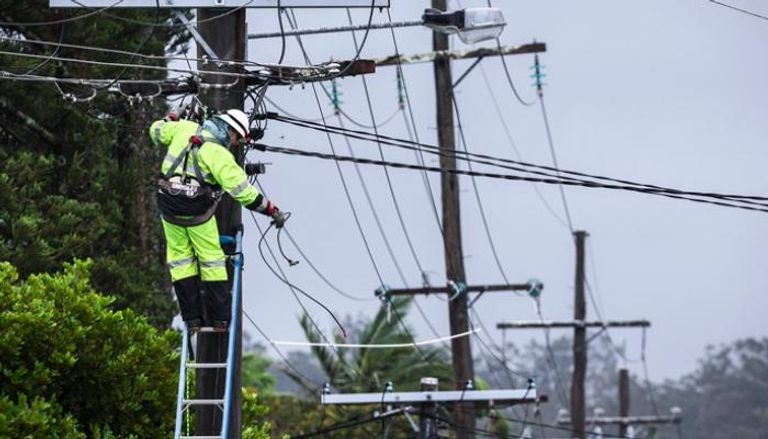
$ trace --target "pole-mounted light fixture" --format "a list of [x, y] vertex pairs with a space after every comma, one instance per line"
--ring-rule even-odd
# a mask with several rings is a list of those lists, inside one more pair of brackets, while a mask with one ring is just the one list
[[466, 44], [472, 44], [483, 41], [498, 38], [506, 24], [501, 8], [483, 7], [481, 8], [468, 8], [450, 12], [446, 12], [432, 8], [426, 9], [422, 18], [424, 25], [438, 32], [450, 34], [458, 34], [459, 38]]

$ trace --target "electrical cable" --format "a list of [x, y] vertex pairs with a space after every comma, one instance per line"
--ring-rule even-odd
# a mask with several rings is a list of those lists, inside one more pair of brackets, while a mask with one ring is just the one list
[[[342, 290], [328, 280], [328, 278], [324, 275], [319, 270], [306, 255], [291, 234], [289, 230], [286, 229], [286, 234], [291, 242], [297, 250], [302, 258], [319, 277], [333, 290], [343, 296], [352, 300], [359, 301], [372, 301], [379, 300], [374, 297], [366, 298], [357, 297]], [[254, 178], [254, 182], [257, 184], [260, 191], [265, 194], [266, 193], [258, 180]]]
[[[405, 223], [399, 203], [397, 199], [389, 171], [386, 166], [383, 167], [388, 187], [395, 210], [398, 219], [409, 249], [420, 273], [425, 272], [417, 254], [411, 238]], [[374, 131], [374, 135], [378, 138], [379, 135], [371, 98], [366, 78], [363, 74], [361, 78], [370, 115]], [[383, 162], [385, 160], [384, 153], [380, 143], [377, 142], [379, 154]], [[349, 25], [353, 25], [352, 17], [349, 8], [346, 9]], [[357, 39], [354, 32], [351, 32], [355, 46], [358, 47]]]
[[310, 119], [312, 118], [302, 118], [298, 116], [296, 116], [282, 108], [272, 100], [270, 98], [266, 97], [265, 98], [265, 99], [270, 105], [274, 107], [282, 113], [283, 113], [291, 117], [291, 118], [305, 120], [312, 122], [319, 122], [323, 120], [322, 118]]
[[[339, 162], [334, 161], [348, 204], [352, 213], [360, 235], [362, 239], [367, 253], [379, 281], [380, 286], [385, 284], [385, 283], [374, 257], [366, 236], [364, 232], [350, 193], [346, 180], [344, 176]], [[312, 88], [318, 110], [322, 119], [322, 126], [327, 127], [325, 117], [315, 84], [311, 83]], [[336, 155], [336, 150], [332, 139], [329, 132], [325, 134], [334, 157]], [[308, 64], [309, 60], [300, 37], [296, 35], [296, 39]], [[289, 24], [293, 30], [297, 28], [295, 14], [292, 19], [288, 17]]]
[[[546, 108], [542, 92], [539, 90], [539, 101], [543, 119], [550, 153], [557, 177], [560, 178], [560, 168], [558, 162], [554, 144], [550, 127], [548, 114]], [[558, 186], [560, 193], [562, 202], [568, 225], [572, 235], [574, 232], [574, 228], [572, 218], [564, 189], [562, 183]]]
[[[200, 24], [210, 22], [235, 13], [242, 9], [246, 8], [256, 0], [251, 0], [237, 7], [235, 7], [215, 16], [205, 19], [196, 21], [196, 24]], [[113, 19], [139, 25], [152, 26], [151, 22], [124, 17], [106, 12], [107, 9], [112, 8], [111, 6], [101, 11], [102, 14]], [[162, 27], [169, 28], [186, 27], [185, 23], [179, 24], [163, 24]], [[76, 0], [70, 0], [74, 3], [86, 9], [91, 9], [90, 7]]]
[[[406, 107], [407, 107], [409, 119], [403, 114], [405, 124], [410, 142], [420, 146], [420, 142], [417, 126], [415, 119], [405, 76], [400, 59], [400, 54], [395, 33], [394, 28], [390, 26], [390, 30], [397, 62], [396, 67], [398, 74], [402, 81]], [[441, 236], [443, 235], [443, 230], [434, 195], [431, 186], [428, 173], [425, 170], [422, 175], [429, 201], [430, 201], [437, 225]], [[423, 153], [421, 147], [417, 146], [415, 153], [417, 161], [421, 166], [425, 165]], [[392, 24], [392, 17], [389, 9], [387, 9], [387, 14], [390, 25]]]
[[97, 14], [101, 14], [110, 9], [124, 2], [124, 0], [119, 0], [114, 3], [91, 12], [86, 13], [82, 15], [77, 16], [64, 19], [39, 22], [14, 22], [0, 21], [0, 26], [18, 26], [25, 27], [48, 26], [73, 22], [87, 18]]
[[[484, 154], [461, 151], [443, 152], [438, 146], [421, 143], [417, 145], [424, 148], [431, 154], [442, 156], [446, 154], [450, 157], [456, 156], [462, 160], [507, 169], [551, 177], [555, 176], [545, 171], [552, 171], [574, 176], [640, 187], [662, 193], [721, 198], [761, 206], [765, 206], [753, 201], [768, 201], [768, 197], [736, 194], [726, 194], [707, 192], [688, 191], [627, 180], [574, 171], [559, 169], [555, 167], [508, 159]], [[309, 129], [324, 132], [330, 130], [331, 133], [369, 141], [411, 150], [415, 149], [415, 142], [384, 135], [379, 135], [375, 140], [373, 134], [368, 132], [330, 126], [322, 126], [313, 122], [299, 120], [278, 115], [271, 114], [266, 116], [278, 121]], [[518, 167], [538, 169], [545, 172], [538, 172]], [[581, 181], [575, 178], [560, 176], [575, 181]], [[515, 166], [505, 166], [501, 164], [509, 164]]]
[[[348, 65], [335, 74], [330, 75], [324, 79], [328, 80], [343, 76], [352, 68], [357, 60], [358, 60], [367, 41], [371, 28], [374, 12], [376, 8], [376, 0], [371, 0], [370, 12], [368, 22], [361, 44], [352, 60], [348, 64]], [[295, 14], [293, 10], [290, 10], [291, 14], [293, 17], [293, 21], [296, 22]], [[297, 41], [301, 41], [300, 36], [296, 35]], [[293, 30], [297, 30], [295, 26], [292, 26]], [[303, 44], [299, 43], [303, 51]]]
[[277, 12], [279, 27], [281, 35], [281, 50], [279, 58], [277, 64], [281, 64], [285, 58], [286, 50], [286, 39], [283, 20], [282, 14], [283, 14], [282, 4], [282, 0], [277, 0]]
[[[160, 5], [159, 0], [155, 0], [156, 7], [155, 22], [150, 32], [146, 36], [140, 43], [136, 50], [132, 53], [130, 58], [127, 64], [131, 64], [135, 60], [136, 56], [146, 44], [150, 40], [154, 34], [156, 30], [160, 20]], [[98, 91], [102, 90], [107, 89], [116, 83], [125, 73], [129, 67], [125, 66], [111, 82], [105, 85], [100, 88], [94, 88]]]
[[[141, 64], [120, 63], [112, 62], [108, 62], [53, 56], [52, 60], [92, 65], [115, 67], [121, 67], [168, 72], [191, 73], [191, 74], [198, 73], [197, 71], [170, 67], [165, 67]], [[0, 55], [4, 55], [15, 56], [25, 58], [45, 59], [49, 57], [43, 55], [32, 54], [4, 51], [0, 51]], [[245, 74], [230, 72], [216, 72], [217, 75], [239, 78], [245, 78], [254, 77], [254, 74]], [[17, 75], [9, 74], [12, 76], [23, 76]], [[4, 72], [8, 74], [10, 72]]]
[[[522, 155], [517, 147], [516, 143], [513, 139], [510, 129], [502, 113], [500, 105], [492, 88], [483, 63], [478, 66], [480, 71], [485, 85], [497, 116], [500, 121], [506, 138], [515, 154], [518, 161], [523, 161]], [[564, 219], [560, 217], [544, 196], [536, 184], [531, 183], [531, 186], [534, 190], [537, 196], [548, 212], [561, 224], [567, 228], [568, 226]]]
[[[402, 110], [398, 107], [393, 113], [375, 126], [365, 124], [360, 122], [356, 120], [344, 110], [339, 108], [338, 111], [350, 122], [354, 125], [362, 128], [369, 129], [380, 128], [385, 126], [391, 122]], [[362, 75], [361, 78], [365, 78]]]
[[338, 423], [320, 430], [315, 431], [313, 432], [290, 436], [291, 439], [303, 439], [318, 436], [324, 436], [336, 431], [347, 429], [382, 420], [382, 418], [395, 416], [401, 414], [401, 412], [386, 414], [382, 414], [378, 416], [374, 415], [368, 418], [360, 419], [355, 419]]
[[63, 41], [65, 27], [65, 23], [62, 23], [61, 25], [58, 45], [57, 45], [49, 58], [39, 63], [29, 70], [22, 75], [24, 76], [29, 75], [33, 73], [41, 68], [50, 62], [58, 53], [62, 46], [61, 45]]
[[[258, 248], [261, 257], [267, 267], [282, 283], [286, 284], [310, 323], [315, 329], [320, 338], [327, 343], [331, 343], [307, 309], [296, 293], [298, 291], [323, 308], [329, 313], [336, 323], [342, 330], [343, 338], [347, 337], [346, 331], [330, 310], [303, 290], [288, 281], [287, 276], [280, 265], [272, 249], [267, 242], [267, 249], [275, 263], [277, 270], [281, 273], [278, 275], [277, 273], [266, 260], [261, 246], [272, 224], [264, 231], [257, 221], [253, 211], [249, 211], [252, 218], [261, 236], [259, 241]], [[357, 370], [348, 365], [345, 358], [337, 348], [333, 347], [331, 349], [339, 360], [343, 368], [350, 372], [351, 375], [357, 375]]]
[[405, 343], [370, 344], [352, 343], [339, 343], [317, 342], [280, 341], [273, 342], [278, 345], [312, 347], [328, 347], [351, 348], [378, 349], [395, 349], [431, 345], [459, 338], [470, 337], [468, 336], [478, 334], [483, 331], [477, 328], [472, 330], [447, 336], [431, 339]]
[[374, 297], [366, 298], [355, 296], [345, 292], [329, 281], [327, 277], [320, 272], [298, 245], [292, 236], [289, 231], [285, 231], [287, 236], [299, 253], [302, 258], [318, 276], [327, 285], [333, 290], [343, 296], [351, 300], [363, 302], [368, 302], [378, 300]]
[[[381, 275], [371, 251], [360, 222], [355, 208], [350, 196], [344, 176], [338, 163], [335, 163], [358, 229], [381, 285], [384, 285], [383, 279]], [[391, 256], [404, 284], [406, 283], [403, 275], [395, 258], [385, 234], [383, 228], [379, 227]], [[327, 126], [315, 85], [313, 82], [312, 86], [313, 92], [321, 117], [323, 126], [327, 129]], [[414, 338], [400, 316], [396, 309], [392, 308], [401, 327], [411, 340], [415, 342]], [[360, 177], [367, 199], [370, 204], [376, 218], [378, 221], [378, 215], [374, 208], [362, 176], [358, 168], [358, 176]], [[312, 64], [302, 42], [301, 37], [297, 35], [295, 38], [301, 50], [307, 64]], [[416, 308], [425, 320], [433, 333], [438, 334], [434, 327], [427, 317], [420, 305], [416, 302]], [[292, 19], [289, 16], [289, 24], [292, 29], [296, 29], [298, 25], [293, 11], [291, 11]], [[326, 133], [331, 149], [335, 156], [335, 148], [330, 135]], [[373, 119], [372, 109], [369, 98], [369, 108]], [[424, 352], [416, 346], [423, 358]], [[320, 84], [327, 96], [329, 92]], [[362, 45], [357, 49], [362, 50]], [[351, 151], [351, 147], [348, 142], [348, 146]], [[376, 222], [380, 226], [380, 221]], [[357, 42], [355, 38], [356, 47]]]
[[[510, 72], [504, 55], [503, 54], [499, 56], [502, 63], [506, 79], [518, 102], [525, 106], [532, 106], [536, 101], [525, 101], [520, 95], [515, 85]], [[499, 38], [496, 38], [497, 48], [499, 52], [502, 52], [502, 48], [501, 43]]]
[[[403, 271], [395, 255], [389, 239], [384, 229], [379, 215], [371, 196], [368, 186], [360, 169], [360, 165], [358, 163], [354, 163], [354, 168], [362, 189], [365, 198], [374, 219], [375, 223], [385, 245], [385, 247], [392, 261], [396, 271], [404, 287], [407, 287], [407, 281]], [[349, 138], [344, 137], [345, 142], [350, 155], [350, 156], [355, 157], [354, 151]], [[338, 118], [339, 125], [343, 127], [343, 121], [339, 115]]]
[[642, 327], [641, 354], [641, 359], [643, 368], [644, 378], [647, 394], [648, 392], [648, 397], [655, 415], [658, 417], [660, 414], [657, 404], [654, 390], [649, 376], [647, 364], [646, 353], [646, 329], [648, 328]]
[[438, 167], [424, 167], [407, 163], [375, 160], [371, 159], [355, 158], [298, 149], [260, 144], [266, 151], [284, 154], [316, 158], [338, 162], [353, 162], [395, 168], [416, 170], [420, 171], [425, 170], [429, 172], [473, 176], [479, 176], [489, 178], [516, 181], [526, 181], [547, 184], [559, 184], [592, 188], [619, 190], [657, 195], [670, 198], [739, 209], [762, 212], [768, 212], [768, 205], [761, 205], [761, 208], [706, 199], [690, 197], [665, 193], [650, 189], [636, 187], [604, 184], [579, 180], [561, 180], [554, 178], [537, 178], [518, 175], [493, 173], [452, 169], [442, 169]]
[[[50, 41], [31, 39], [21, 39], [0, 35], [0, 40], [20, 44], [26, 44], [48, 46], [60, 46], [64, 48], [74, 49], [86, 51], [94, 51], [102, 53], [108, 53], [131, 56], [132, 55], [138, 58], [160, 61], [183, 61], [210, 62], [211, 60], [207, 58], [203, 58], [183, 56], [152, 55], [116, 49], [78, 44], [68, 43], [59, 43]], [[245, 66], [264, 67], [277, 66], [274, 64], [262, 63], [244, 60], [245, 61], [219, 60], [223, 65], [230, 66]]]
[[[551, 345], [550, 332], [550, 328], [544, 327], [545, 345], [547, 353], [547, 364], [552, 370], [554, 377], [554, 381], [556, 393], [562, 407], [570, 407], [569, 400], [564, 389], [564, 385], [561, 379], [559, 369], [558, 369], [555, 355]], [[541, 309], [540, 298], [534, 298], [536, 312], [540, 322], [544, 322], [543, 315]]]
[[[555, 424], [544, 423], [540, 422], [528, 421], [528, 425], [541, 427], [543, 428], [561, 431], [569, 433], [582, 434], [582, 432], [577, 431], [573, 429]], [[602, 437], [606, 439], [632, 439], [631, 437], [606, 433], [602, 433]], [[499, 416], [503, 419], [514, 422], [519, 422], [522, 420], [501, 416]], [[591, 437], [590, 433], [586, 432], [586, 437]]]
[[[495, 343], [490, 335], [490, 333], [480, 318], [479, 314], [474, 308], [469, 310], [475, 319], [469, 318], [470, 328], [475, 329], [475, 320], [480, 326], [481, 332], [484, 333], [490, 342], [491, 346], [490, 348], [478, 333], [477, 339], [480, 341], [480, 346], [499, 364], [506, 374], [507, 382], [506, 386], [504, 385], [503, 381], [496, 376], [498, 387], [513, 386], [515, 382], [514, 375], [527, 380], [531, 379], [532, 374], [518, 371], [509, 367], [504, 359], [499, 357], [495, 351], [500, 352], [501, 350]], [[491, 363], [485, 355], [483, 355], [487, 365]], [[490, 372], [495, 373], [494, 368]]]
[[[320, 301], [302, 289], [288, 281], [285, 277], [278, 274], [265, 258], [261, 247], [269, 230], [274, 226], [271, 223], [262, 234], [258, 244], [258, 248], [265, 264], [275, 277], [283, 283], [289, 286], [293, 292], [293, 290], [297, 291], [319, 306], [328, 313], [341, 331], [344, 338], [347, 338], [347, 333], [340, 321], [328, 307]], [[255, 215], [251, 212], [255, 223], [256, 222]]]
[[714, 0], [709, 0], [710, 3], [713, 3], [724, 7], [729, 8], [748, 15], [765, 20], [768, 20], [768, 17], [731, 5]]
[[[481, 219], [485, 232], [494, 260], [499, 271], [506, 284], [510, 283], [502, 264], [492, 237], [485, 210], [483, 205], [475, 176], [471, 176], [471, 181]], [[461, 119], [458, 103], [453, 92], [451, 90], [451, 100], [454, 108], [461, 144], [465, 152], [468, 152], [468, 147], [464, 132], [463, 126]], [[472, 162], [467, 160], [468, 170], [473, 171]]]
[[323, 385], [315, 382], [310, 378], [308, 377], [289, 361], [280, 349], [266, 334], [255, 322], [255, 320], [244, 310], [243, 314], [246, 318], [260, 334], [272, 347], [282, 360], [285, 365], [294, 372], [297, 376], [306, 381], [306, 383], [313, 385], [319, 390]]

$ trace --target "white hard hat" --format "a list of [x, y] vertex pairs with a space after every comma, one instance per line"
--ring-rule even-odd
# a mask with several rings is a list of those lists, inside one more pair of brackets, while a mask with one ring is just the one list
[[244, 139], [248, 137], [250, 121], [247, 115], [242, 111], [238, 109], [228, 109], [224, 113], [214, 116], [226, 122], [231, 127]]

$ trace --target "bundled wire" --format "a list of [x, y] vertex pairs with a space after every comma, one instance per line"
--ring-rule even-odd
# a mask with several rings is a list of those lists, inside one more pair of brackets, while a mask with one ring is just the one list
[[[501, 179], [527, 181], [539, 183], [630, 191], [729, 207], [758, 211], [768, 211], [768, 197], [759, 196], [683, 190], [621, 179], [556, 168], [482, 154], [459, 151], [444, 152], [438, 146], [423, 144], [417, 145], [428, 153], [440, 156], [450, 156], [462, 161], [475, 163], [518, 172], [525, 175], [505, 174], [460, 170], [446, 170], [434, 167], [339, 156], [335, 154], [325, 157], [320, 153], [312, 152], [289, 148], [268, 146], [272, 151], [288, 154], [309, 156], [326, 159], [346, 161], [434, 172], [442, 172]], [[268, 117], [278, 121], [306, 128], [411, 150], [416, 148], [415, 142], [397, 138], [360, 131], [296, 120], [269, 113]], [[530, 177], [524, 174], [541, 176], [545, 178]]]
[[346, 338], [347, 334], [346, 330], [334, 313], [323, 303], [302, 289], [288, 281], [275, 270], [267, 260], [262, 249], [262, 246], [269, 231], [274, 225], [270, 224], [263, 233], [258, 243], [258, 248], [263, 261], [268, 268], [278, 280], [287, 285], [293, 290], [297, 291], [319, 306], [329, 314], [340, 330], [344, 338]]

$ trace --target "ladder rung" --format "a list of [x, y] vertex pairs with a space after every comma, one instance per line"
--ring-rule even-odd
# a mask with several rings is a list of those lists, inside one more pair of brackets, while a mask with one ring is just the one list
[[224, 404], [224, 399], [186, 399], [183, 401], [185, 405], [220, 405]]
[[227, 363], [187, 363], [187, 367], [192, 368], [202, 369], [213, 368], [225, 368], [227, 367]]
[[221, 330], [215, 330], [214, 327], [202, 327], [195, 331], [196, 332], [203, 332], [207, 333], [218, 332], [223, 334], [228, 332], [228, 329], [223, 331]]

